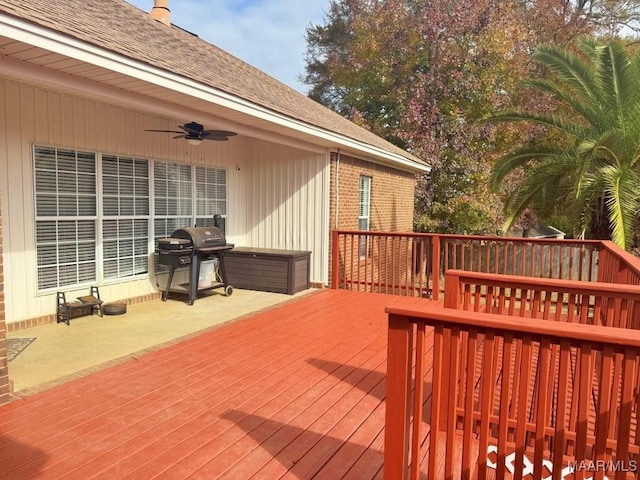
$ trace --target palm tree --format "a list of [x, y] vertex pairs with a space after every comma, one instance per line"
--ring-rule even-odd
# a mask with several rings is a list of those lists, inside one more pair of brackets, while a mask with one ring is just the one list
[[530, 80], [527, 85], [545, 93], [557, 103], [556, 114], [521, 112], [500, 114], [487, 120], [491, 122], [531, 122], [549, 127], [549, 134], [543, 143], [520, 147], [499, 159], [493, 167], [490, 179], [492, 189], [498, 190], [506, 176], [517, 170], [522, 171], [523, 179], [519, 189], [508, 196], [505, 209], [508, 227], [512, 226], [522, 212], [529, 208], [542, 219], [556, 213], [565, 213], [572, 219], [577, 232], [582, 236], [611, 239], [623, 249], [631, 249], [640, 210], [640, 77], [640, 55], [631, 56], [617, 40], [602, 46], [589, 37], [579, 40], [579, 54], [551, 45], [538, 46], [533, 58], [548, 69], [551, 78]]

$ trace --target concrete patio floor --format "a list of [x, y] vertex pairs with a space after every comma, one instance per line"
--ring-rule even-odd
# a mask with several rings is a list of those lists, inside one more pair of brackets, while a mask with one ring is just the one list
[[312, 293], [313, 289], [303, 291], [293, 296], [281, 294], [235, 289], [230, 298], [217, 291], [201, 293], [193, 306], [189, 306], [181, 296], [172, 297], [166, 302], [156, 300], [128, 306], [126, 314], [100, 317], [96, 315], [72, 319], [70, 325], [54, 323], [8, 333], [8, 339], [35, 339], [8, 364], [10, 379], [13, 383], [14, 397], [25, 397], [133, 358], [143, 352], [156, 349], [189, 337], [222, 324]]

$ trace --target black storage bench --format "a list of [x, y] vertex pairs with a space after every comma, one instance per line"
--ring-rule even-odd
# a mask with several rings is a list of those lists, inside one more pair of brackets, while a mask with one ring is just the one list
[[99, 290], [97, 286], [91, 286], [89, 295], [80, 297], [73, 301], [67, 302], [65, 292], [57, 292], [56, 323], [65, 322], [68, 326], [70, 323], [70, 319], [85, 315], [97, 313], [102, 317], [103, 315], [103, 302], [100, 298]]
[[237, 288], [278, 293], [292, 294], [310, 288], [310, 251], [285, 250], [247, 247], [237, 247], [225, 253], [225, 265], [228, 282]]

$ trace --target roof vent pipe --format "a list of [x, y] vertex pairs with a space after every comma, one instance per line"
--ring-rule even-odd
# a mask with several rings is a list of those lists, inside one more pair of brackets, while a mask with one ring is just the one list
[[154, 0], [154, 6], [150, 12], [150, 16], [155, 19], [163, 23], [168, 26], [172, 25], [171, 24], [170, 13], [168, 6], [168, 0]]

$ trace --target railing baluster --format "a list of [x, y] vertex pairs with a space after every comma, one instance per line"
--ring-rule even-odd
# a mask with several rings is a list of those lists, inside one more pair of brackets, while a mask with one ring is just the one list
[[412, 257], [412, 251], [411, 240], [408, 236], [403, 236], [403, 240], [405, 244], [404, 264], [402, 268], [405, 278], [404, 282], [405, 286], [405, 296], [410, 296], [410, 291], [413, 291], [410, 284], [411, 283]]
[[545, 436], [550, 407], [549, 391], [550, 363], [550, 358], [551, 340], [544, 337], [540, 343], [538, 363], [538, 383], [536, 403], [536, 422], [534, 450], [534, 475], [542, 479], [543, 469], [543, 461], [546, 448]]
[[423, 408], [424, 388], [424, 378], [425, 374], [424, 370], [425, 342], [425, 323], [418, 323], [416, 331], [416, 349], [415, 370], [414, 393], [413, 426], [411, 449], [411, 467], [410, 478], [413, 480], [419, 480], [420, 474], [421, 445], [422, 441]]
[[[493, 401], [494, 397], [493, 393], [494, 383], [494, 361], [493, 357], [494, 351], [494, 336], [493, 332], [486, 332], [484, 340], [482, 362], [483, 367], [481, 375], [482, 379], [480, 401], [480, 421], [479, 452], [487, 452], [489, 443], [490, 416], [493, 416]], [[478, 467], [479, 467], [478, 476], [479, 480], [486, 480], [487, 476], [487, 467], [486, 460], [480, 459]]]
[[462, 466], [463, 478], [471, 478], [472, 464], [472, 438], [474, 431], [474, 417], [475, 405], [473, 392], [475, 384], [476, 360], [478, 339], [477, 330], [470, 329], [468, 335], [466, 362], [463, 358], [462, 364], [466, 366], [466, 379], [464, 391], [464, 396], [463, 439]]
[[[444, 395], [445, 389], [443, 388], [445, 361], [444, 356], [444, 329], [442, 324], [436, 324], [434, 330], [433, 363], [432, 386], [432, 400], [431, 417], [430, 438], [428, 468], [428, 478], [433, 479], [438, 478], [438, 470], [440, 449], [441, 433], [440, 427], [443, 421], [443, 411], [445, 400]], [[393, 475], [385, 476], [387, 478], [395, 478]], [[385, 455], [385, 465], [386, 463], [386, 453]]]
[[448, 330], [450, 340], [449, 361], [447, 371], [447, 404], [449, 407], [445, 409], [446, 415], [446, 443], [445, 466], [445, 477], [450, 479], [453, 475], [453, 471], [454, 459], [458, 458], [459, 452], [456, 452], [455, 443], [457, 414], [455, 406], [457, 398], [458, 374], [459, 367], [460, 329], [458, 326]]
[[[580, 459], [589, 458], [587, 455], [588, 441], [587, 437], [589, 432], [588, 428], [589, 412], [592, 390], [592, 366], [591, 345], [587, 343], [581, 343], [579, 349], [580, 367], [580, 371], [586, 373], [579, 377], [578, 384], [576, 438], [576, 451], [575, 458]], [[576, 480], [580, 480], [584, 478], [584, 471], [580, 470], [576, 472]]]
[[[553, 456], [554, 464], [562, 464], [566, 449], [565, 444], [566, 430], [568, 423], [566, 418], [569, 398], [570, 381], [569, 374], [571, 352], [569, 341], [563, 339], [560, 343], [560, 354], [558, 380], [558, 396], [554, 434], [554, 445]], [[562, 480], [562, 472], [560, 468], [555, 468], [552, 474], [552, 480]]]
[[516, 444], [515, 453], [515, 473], [514, 478], [517, 480], [522, 480], [524, 469], [524, 458], [528, 441], [527, 428], [527, 417], [526, 413], [529, 396], [530, 374], [531, 372], [532, 358], [531, 337], [527, 336], [523, 336], [522, 343], [520, 364], [520, 382], [518, 390], [514, 390], [517, 394], [517, 416], [515, 440]]
[[[616, 453], [618, 458], [625, 459], [629, 457], [629, 446], [630, 440], [634, 398], [635, 394], [634, 389], [638, 366], [637, 359], [637, 354], [627, 348], [624, 352], [622, 379], [622, 388], [619, 413], [619, 427], [617, 439]], [[622, 474], [618, 474], [616, 478], [624, 478]]]

